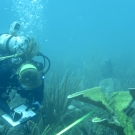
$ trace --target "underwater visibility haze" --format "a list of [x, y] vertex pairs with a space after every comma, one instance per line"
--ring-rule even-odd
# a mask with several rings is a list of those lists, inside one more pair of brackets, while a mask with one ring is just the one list
[[[78, 0], [41, 0], [22, 0], [24, 1], [17, 0], [13, 0], [9, 1], [8, 0], [0, 2], [1, 7], [0, 12], [1, 10], [1, 26], [1, 33], [8, 31], [8, 26], [14, 21], [18, 21], [22, 23], [22, 27], [26, 27], [24, 31], [30, 31], [34, 32], [33, 34], [37, 36], [40, 41], [41, 46], [50, 57], [54, 57], [61, 61], [61, 58], [72, 63], [74, 66], [79, 64], [83, 64], [83, 62], [89, 62], [93, 58], [101, 60], [109, 58], [122, 64], [127, 63], [130, 67], [134, 62], [134, 45], [135, 41], [134, 37], [135, 33], [134, 22], [135, 24], [135, 19], [134, 15], [135, 13], [134, 8], [135, 2], [131, 0], [130, 1], [122, 0], [117, 1], [113, 0], [106, 1], [106, 0], [98, 1], [100, 0], [88, 0], [84, 1]], [[54, 60], [54, 58], [51, 59]]]
[[[53, 74], [58, 75], [61, 80], [64, 76], [65, 81], [61, 81], [63, 88], [67, 86], [65, 83], [69, 81], [67, 90], [71, 91], [65, 95], [65, 99], [70, 94], [87, 89], [100, 86], [104, 88], [100, 91], [96, 88], [98, 94], [104, 92], [108, 94], [108, 102], [110, 102], [111, 93], [121, 91], [127, 92], [129, 87], [135, 88], [135, 16], [135, 1], [131, 0], [83, 0], [0, 0], [0, 34], [8, 33], [9, 26], [12, 22], [17, 21], [21, 24], [21, 28], [20, 35], [33, 36], [39, 45], [40, 51], [50, 59], [51, 63], [51, 67], [45, 78], [46, 86], [51, 81], [50, 79]], [[75, 132], [85, 135], [98, 135], [105, 134], [116, 135], [117, 133], [123, 135], [130, 135], [124, 127], [127, 125], [121, 120], [122, 118], [117, 118], [121, 124], [122, 129], [114, 131], [115, 128], [112, 128], [113, 132], [108, 129], [103, 131], [98, 134], [93, 131], [97, 128], [91, 124], [92, 127], [90, 131], [87, 121], [85, 124], [85, 131], [83, 126], [83, 124], [76, 130], [72, 131], [71, 135]], [[80, 106], [76, 102], [71, 105], [69, 111], [74, 110], [75, 107], [81, 109], [85, 100], [76, 98], [81, 101]], [[112, 107], [109, 108], [109, 103], [104, 102], [101, 108], [112, 113]], [[65, 74], [70, 71], [74, 81], [71, 81]], [[122, 115], [124, 120], [128, 118], [123, 113], [119, 112], [116, 116]], [[83, 108], [84, 110], [78, 112], [79, 116], [88, 112]], [[76, 87], [72, 86], [76, 81], [77, 77], [80, 81]], [[96, 103], [97, 101], [86, 93], [89, 99]], [[102, 102], [105, 101], [104, 97], [97, 99]], [[68, 121], [66, 126], [74, 121]], [[62, 119], [68, 120], [67, 115]], [[52, 109], [48, 114], [53, 111], [54, 114], [55, 109]], [[54, 93], [51, 90], [49, 94]], [[85, 92], [79, 94], [85, 95]], [[93, 97], [97, 98], [93, 93]], [[70, 97], [74, 99], [74, 95]], [[61, 118], [64, 114], [60, 114]], [[86, 102], [91, 104], [91, 101]], [[131, 122], [127, 121], [133, 126]], [[89, 104], [88, 107], [92, 108]], [[54, 120], [58, 121], [58, 118]], [[103, 127], [97, 127], [101, 129]], [[115, 126], [119, 124], [115, 121], [117, 123]]]

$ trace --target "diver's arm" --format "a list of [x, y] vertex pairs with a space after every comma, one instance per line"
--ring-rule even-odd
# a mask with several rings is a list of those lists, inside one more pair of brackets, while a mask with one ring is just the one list
[[40, 103], [40, 105], [43, 101], [44, 97], [44, 81], [42, 81], [42, 84], [35, 90], [34, 97], [34, 101], [36, 101]]
[[[42, 81], [42, 83], [38, 88], [29, 90], [25, 90], [21, 85], [18, 87], [17, 93], [21, 95], [20, 96], [23, 98], [26, 98], [28, 100], [29, 104], [33, 104], [32, 103], [37, 101], [38, 102], [41, 104], [43, 100], [44, 96], [44, 81]], [[29, 96], [29, 95], [31, 92], [33, 96]]]

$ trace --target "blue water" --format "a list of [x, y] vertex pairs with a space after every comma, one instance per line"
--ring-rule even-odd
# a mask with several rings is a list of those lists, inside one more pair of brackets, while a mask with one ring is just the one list
[[[16, 4], [14, 0], [6, 0], [4, 1], [0, 0], [0, 14], [1, 12], [0, 21], [0, 27], [1, 33], [8, 32], [8, 27], [12, 22], [17, 20], [20, 21], [21, 17], [25, 20], [25, 24], [29, 22], [28, 27], [23, 31], [29, 34], [29, 30], [33, 32], [31, 33], [35, 36], [41, 47], [41, 51], [51, 59], [52, 63], [52, 68], [58, 68], [64, 65], [62, 63], [67, 63], [65, 69], [71, 69], [75, 71], [78, 69], [82, 70], [84, 63], [90, 66], [94, 62], [100, 63], [104, 59], [110, 58], [118, 67], [130, 68], [135, 66], [135, 59], [134, 55], [135, 51], [135, 9], [134, 11], [135, 4], [135, 0], [92, 0], [47, 0], [49, 1], [41, 0], [16, 0]], [[33, 15], [32, 19], [27, 18], [24, 13], [27, 4], [27, 13]], [[19, 6], [19, 1], [23, 7], [19, 10], [17, 7]], [[34, 3], [33, 7], [29, 7], [32, 1]], [[40, 16], [36, 19], [35, 15]], [[41, 5], [44, 7], [38, 9]]]

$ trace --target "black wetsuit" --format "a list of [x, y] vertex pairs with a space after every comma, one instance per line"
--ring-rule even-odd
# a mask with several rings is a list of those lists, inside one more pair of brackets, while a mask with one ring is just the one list
[[3, 99], [3, 94], [7, 93], [8, 94], [10, 90], [14, 87], [21, 96], [21, 97], [26, 98], [29, 102], [30, 103], [35, 102], [33, 101], [38, 101], [40, 104], [43, 100], [44, 92], [44, 81], [42, 77], [42, 82], [41, 86], [40, 86], [37, 88], [30, 90], [26, 90], [20, 85], [16, 76], [14, 76], [14, 73], [16, 69], [12, 66], [8, 65], [7, 63], [3, 64], [3, 63], [1, 64], [0, 62], [0, 109], [5, 112], [5, 113], [10, 114], [11, 110], [9, 106], [6, 101], [7, 99], [4, 97]]

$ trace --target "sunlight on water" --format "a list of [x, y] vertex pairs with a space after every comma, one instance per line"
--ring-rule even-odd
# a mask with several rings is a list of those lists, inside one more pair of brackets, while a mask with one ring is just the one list
[[43, 3], [43, 1], [41, 0], [12, 0], [13, 4], [12, 10], [14, 13], [15, 17], [16, 17], [19, 19], [14, 21], [19, 21], [22, 25], [22, 30], [21, 28], [22, 33], [20, 34], [26, 33], [24, 34], [35, 36], [36, 38], [37, 34], [38, 33], [42, 33], [43, 29], [46, 29], [44, 28], [45, 20], [46, 20], [44, 14], [43, 16], [44, 9], [47, 7], [45, 7], [48, 1], [47, 1]]

